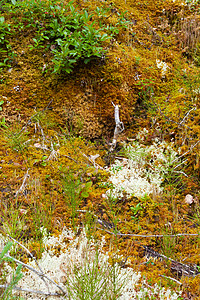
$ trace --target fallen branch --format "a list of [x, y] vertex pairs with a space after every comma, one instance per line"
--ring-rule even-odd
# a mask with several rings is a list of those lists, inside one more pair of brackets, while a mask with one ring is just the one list
[[149, 247], [147, 246], [142, 246], [145, 250], [145, 255], [148, 257], [152, 257], [158, 259], [158, 258], [166, 260], [171, 262], [171, 266], [170, 267], [172, 272], [174, 272], [181, 277], [182, 276], [195, 276], [200, 275], [200, 273], [198, 270], [196, 264], [195, 266], [191, 266], [174, 260], [169, 257], [166, 256], [155, 251]]
[[[200, 236], [200, 234], [181, 233], [177, 234], [168, 234], [164, 235], [160, 234], [154, 235], [150, 235], [134, 234], [124, 234], [119, 232], [115, 233], [117, 232], [112, 232], [107, 230], [103, 228], [99, 228], [97, 229], [103, 230], [110, 234], [123, 237], [123, 236], [126, 237], [140, 237], [149, 238], [153, 237], [157, 238], [162, 237], [176, 237], [181, 236], [179, 237], [184, 236]], [[99, 223], [101, 224], [100, 221]]]
[[28, 124], [29, 126], [32, 122], [32, 119], [36, 117], [36, 116], [42, 112], [46, 111], [49, 107], [50, 105], [53, 101], [53, 99], [51, 99], [47, 105], [43, 110], [38, 112], [31, 117], [27, 122], [23, 128], [22, 128], [18, 134], [19, 136], [22, 132], [23, 131], [28, 127]]
[[[170, 237], [193, 236], [200, 236], [200, 233], [194, 234], [186, 233], [172, 234], [168, 234], [164, 235], [164, 234], [151, 235], [133, 234], [124, 234], [119, 232], [113, 232], [106, 229], [105, 228], [104, 221], [99, 218], [98, 216], [93, 213], [89, 211], [91, 214], [97, 218], [96, 222], [103, 226], [104, 228], [97, 227], [99, 228], [97, 229], [103, 230], [108, 233], [114, 235], [118, 236], [133, 237], [143, 237], [147, 238], [156, 237], [156, 238], [163, 237]], [[88, 212], [87, 210], [77, 210], [77, 212], [81, 212], [85, 213]]]
[[172, 161], [172, 163], [173, 163], [181, 158], [187, 154], [192, 151], [192, 149], [200, 143], [200, 140], [198, 140], [195, 144], [190, 147], [190, 149], [177, 158]]
[[[12, 287], [13, 290], [15, 290], [28, 293], [33, 293], [46, 296], [48, 297], [49, 296], [57, 296], [59, 297], [64, 295], [62, 294], [56, 293], [52, 293], [50, 292], [46, 293], [41, 291], [35, 290], [24, 289], [17, 286]], [[9, 285], [0, 285], [0, 289], [1, 288], [5, 289], [9, 287]]]
[[179, 284], [179, 285], [183, 285], [182, 284], [181, 282], [174, 278], [163, 275], [159, 275], [159, 276], [164, 278], [169, 279]]
[[154, 104], [157, 108], [157, 109], [163, 117], [172, 123], [173, 123], [179, 126], [184, 127], [191, 130], [193, 129], [188, 126], [182, 123], [184, 122], [186, 118], [193, 109], [192, 109], [185, 115], [180, 123], [177, 122], [171, 119], [163, 113], [160, 107], [156, 102], [152, 100]]
[[95, 162], [96, 158], [98, 158], [100, 155], [99, 154], [93, 155], [88, 156], [81, 152], [83, 156], [87, 158], [93, 165], [96, 169], [99, 169], [103, 170], [104, 168], [99, 165]]
[[[35, 262], [41, 273], [44, 274], [43, 270], [42, 269], [36, 259], [33, 255], [28, 249], [29, 248], [27, 248], [22, 244], [12, 237], [10, 235], [6, 234], [9, 238], [25, 250]], [[43, 280], [47, 288], [47, 289], [49, 293], [49, 287], [47, 283], [44, 278], [45, 277], [40, 278]]]
[[28, 265], [27, 264], [22, 262], [23, 261], [18, 260], [15, 258], [7, 254], [4, 256], [6, 257], [20, 265], [21, 265], [31, 271], [38, 275], [41, 279], [45, 278], [50, 282], [56, 286], [56, 287], [62, 291], [62, 295], [65, 295], [66, 297], [67, 294], [59, 285], [45, 274], [42, 272], [40, 272], [36, 270], [32, 267]]
[[[155, 251], [149, 247], [147, 246], [142, 245], [142, 247], [145, 251], [145, 255], [148, 257], [153, 257], [158, 259], [159, 258], [170, 261], [171, 263], [171, 267], [170, 267], [172, 272], [176, 272], [178, 275], [183, 276], [181, 275], [188, 276], [195, 276], [200, 275], [200, 272], [198, 271], [196, 266], [190, 266], [174, 260], [166, 256]], [[169, 237], [188, 236], [199, 236], [200, 234], [186, 234], [186, 233], [170, 235], [149, 235], [129, 234], [123, 234], [119, 232], [112, 232], [103, 228], [97, 228], [103, 230], [108, 233], [116, 236], [123, 237], [146, 237], [144, 238], [151, 237], [164, 237], [168, 236]], [[100, 224], [103, 222], [97, 222]]]
[[59, 155], [66, 157], [71, 160], [78, 164], [79, 162], [74, 159], [71, 157], [67, 155], [61, 154]]

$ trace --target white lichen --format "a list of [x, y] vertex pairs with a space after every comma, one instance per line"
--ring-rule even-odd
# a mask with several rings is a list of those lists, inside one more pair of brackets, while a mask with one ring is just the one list
[[[107, 195], [109, 195], [115, 198], [124, 196], [125, 193], [129, 197], [133, 196], [138, 197], [142, 197], [146, 195], [155, 194], [161, 193], [163, 189], [161, 185], [165, 179], [165, 175], [174, 167], [173, 161], [177, 158], [178, 153], [168, 144], [165, 142], [159, 142], [156, 138], [152, 145], [146, 147], [141, 141], [134, 141], [128, 145], [124, 145], [124, 150], [127, 157], [126, 161], [122, 160], [116, 159], [114, 163], [110, 168], [110, 175], [109, 179], [113, 187], [113, 188], [107, 191]], [[144, 133], [138, 134], [138, 139], [142, 139]]]
[[[87, 265], [87, 270], [93, 266], [98, 252], [98, 263], [97, 267], [98, 277], [95, 276], [94, 280], [98, 280], [99, 288], [101, 288], [102, 283], [106, 281], [108, 285], [108, 292], [112, 285], [111, 273], [107, 270], [113, 269], [109, 263], [109, 255], [102, 250], [105, 243], [104, 237], [98, 244], [92, 239], [88, 241], [84, 230], [78, 238], [71, 230], [64, 228], [60, 236], [46, 236], [44, 239], [45, 250], [41, 259], [37, 261], [44, 273], [53, 280], [66, 290], [65, 282], [68, 281], [75, 282], [77, 278], [74, 273], [74, 269], [79, 270], [80, 276], [83, 275], [83, 270]], [[133, 299], [144, 299], [147, 295], [149, 300], [156, 296], [156, 299], [165, 299], [174, 300], [179, 299], [181, 292], [172, 292], [171, 290], [160, 287], [157, 284], [153, 285], [149, 288], [145, 280], [141, 276], [141, 272], [136, 272], [131, 268], [120, 268], [117, 264], [114, 266], [115, 270], [115, 282], [120, 291], [116, 299], [122, 300]], [[23, 289], [36, 290], [48, 292], [47, 286], [44, 282], [38, 275], [28, 269], [24, 274], [23, 278], [16, 284]], [[41, 295], [26, 293], [22, 292], [21, 295], [24, 300], [42, 300], [47, 298]], [[58, 288], [47, 281], [50, 293], [57, 292]], [[8, 283], [13, 272], [12, 268], [7, 265], [7, 270], [11, 274], [7, 276]], [[30, 259], [28, 264], [35, 269], [38, 269], [36, 263]], [[77, 300], [76, 291], [72, 289], [72, 299]], [[48, 300], [61, 299], [65, 299], [67, 298], [50, 296]], [[101, 299], [106, 300], [108, 296], [104, 295]], [[43, 233], [46, 231], [42, 228]]]
[[158, 59], [156, 59], [156, 62], [157, 68], [161, 69], [161, 72], [162, 78], [166, 78], [165, 77], [169, 68], [169, 66], [164, 62]]

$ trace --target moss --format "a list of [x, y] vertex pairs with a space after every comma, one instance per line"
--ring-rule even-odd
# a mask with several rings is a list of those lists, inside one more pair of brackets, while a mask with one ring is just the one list
[[[20, 207], [28, 212], [22, 217], [26, 225], [18, 237], [25, 240], [31, 238], [30, 250], [39, 257], [42, 251], [42, 245], [38, 230], [41, 225], [47, 226], [48, 231], [58, 235], [64, 225], [71, 226], [71, 208], [67, 204], [62, 184], [62, 174], [72, 172], [75, 179], [80, 178], [84, 182], [93, 181], [88, 197], [80, 201], [80, 209], [91, 212], [90, 226], [98, 238], [104, 234], [107, 242], [106, 250], [111, 246], [111, 258], [117, 249], [125, 257], [129, 257], [128, 265], [140, 271], [150, 284], [160, 281], [162, 285], [176, 289], [172, 282], [160, 277], [161, 273], [173, 278], [170, 266], [157, 260], [148, 264], [140, 246], [147, 245], [159, 252], [171, 250], [170, 257], [186, 263], [199, 265], [199, 239], [195, 237], [179, 237], [168, 243], [164, 238], [114, 238], [95, 222], [98, 217], [107, 224], [106, 230], [112, 231], [114, 222], [121, 233], [162, 234], [186, 232], [195, 234], [199, 231], [195, 217], [195, 210], [184, 202], [184, 198], [187, 193], [199, 196], [199, 148], [196, 143], [199, 139], [199, 88], [198, 37], [192, 46], [182, 29], [194, 19], [197, 30], [199, 22], [196, 14], [180, 1], [148, 1], [142, 0], [138, 2], [116, 0], [111, 4], [102, 3], [95, 1], [77, 3], [78, 7], [92, 10], [99, 6], [111, 6], [113, 13], [106, 20], [107, 24], [116, 24], [118, 12], [127, 10], [126, 19], [131, 22], [125, 29], [121, 29], [118, 35], [105, 45], [108, 51], [105, 58], [86, 65], [81, 64], [76, 66], [73, 73], [65, 77], [52, 75], [44, 66], [51, 63], [52, 55], [50, 51], [44, 52], [44, 49], [29, 50], [35, 33], [31, 30], [23, 30], [11, 35], [9, 39], [16, 56], [9, 70], [4, 69], [1, 74], [0, 96], [4, 101], [2, 114], [8, 127], [8, 131], [1, 127], [0, 146], [0, 159], [1, 163], [0, 176], [1, 211], [2, 225], [6, 228], [4, 218], [12, 222], [12, 216], [9, 211], [16, 193], [22, 185], [27, 169], [29, 174], [24, 190], [19, 193], [17, 201], [13, 205], [16, 210]], [[146, 127], [149, 133], [145, 137], [144, 143], [148, 145], [156, 138], [174, 141], [174, 147], [180, 150], [180, 155], [187, 153], [182, 157], [187, 160], [180, 170], [189, 177], [183, 176], [181, 180], [176, 177], [174, 181], [166, 180], [163, 194], [159, 196], [152, 195], [146, 200], [134, 198], [119, 200], [113, 212], [102, 196], [107, 189], [100, 184], [108, 180], [108, 172], [96, 170], [90, 160], [84, 156], [100, 154], [96, 161], [102, 168], [105, 164], [103, 157], [108, 155], [107, 150], [112, 139], [115, 125], [113, 103], [120, 106], [120, 119], [124, 121], [126, 132], [120, 136], [116, 156], [121, 146], [119, 142], [135, 137], [139, 130]], [[179, 278], [183, 284], [183, 291], [187, 292], [197, 299], [200, 295], [199, 287], [199, 275], [194, 278]], [[76, 224], [88, 223], [84, 212], [76, 215]], [[168, 67], [164, 78], [156, 60], [165, 62]], [[134, 217], [131, 207], [135, 207], [139, 202], [143, 209]], [[5, 11], [3, 14], [11, 25], [15, 22], [12, 15]], [[13, 140], [17, 133], [21, 138], [18, 150]], [[38, 223], [33, 223], [36, 212], [38, 216]], [[44, 212], [47, 217], [44, 221]]]

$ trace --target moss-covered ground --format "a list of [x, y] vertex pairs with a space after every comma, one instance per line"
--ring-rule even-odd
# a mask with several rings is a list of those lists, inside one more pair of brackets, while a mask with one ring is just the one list
[[[25, 244], [34, 255], [39, 258], [43, 250], [40, 227], [46, 227], [49, 233], [57, 235], [61, 232], [64, 226], [74, 228], [86, 226], [89, 234], [96, 237], [105, 236], [111, 257], [118, 251], [127, 260], [126, 265], [132, 267], [146, 278], [149, 286], [158, 283], [175, 291], [181, 289], [183, 299], [200, 299], [200, 208], [199, 204], [200, 152], [200, 24], [199, 1], [186, 3], [178, 0], [148, 0], [81, 1], [74, 2], [77, 11], [86, 9], [89, 13], [99, 7], [111, 10], [101, 21], [111, 26], [118, 26], [119, 30], [111, 39], [103, 42], [105, 53], [101, 58], [95, 58], [86, 64], [80, 59], [75, 65], [71, 73], [52, 74], [52, 42], [45, 39], [41, 47], [34, 47], [34, 39], [38, 31], [41, 35], [44, 18], [38, 28], [35, 23], [40, 21], [40, 9], [31, 13], [26, 17], [24, 9], [16, 11], [14, 4], [4, 1], [0, 1], [0, 11], [5, 23], [10, 25], [8, 31], [0, 27], [0, 32], [5, 38], [0, 45], [5, 52], [0, 52], [0, 62], [8, 65], [0, 69], [0, 101], [3, 101], [0, 113], [0, 230]], [[120, 198], [111, 203], [105, 197], [106, 189], [105, 182], [109, 182], [109, 174], [106, 168], [114, 162], [115, 157], [123, 157], [122, 144], [131, 142], [144, 127], [148, 130], [143, 140], [143, 145], [151, 145], [156, 139], [173, 144], [174, 150], [178, 152], [182, 163], [171, 176], [167, 175], [162, 185], [164, 191], [143, 197]], [[145, 250], [150, 248], [176, 261], [190, 266], [194, 272], [194, 276], [172, 267], [170, 260], [160, 259], [146, 260]], [[118, 139], [117, 145], [113, 152], [109, 151], [115, 128], [114, 110], [112, 102], [120, 108], [120, 119], [124, 124], [125, 129]], [[192, 195], [194, 201], [190, 204], [184, 201], [187, 194]], [[131, 208], [140, 203], [142, 209], [135, 214]], [[121, 26], [116, 25], [122, 13], [126, 13]], [[26, 253], [20, 252], [18, 256], [22, 260], [27, 261]], [[126, 234], [140, 235], [142, 236], [126, 236]], [[93, 155], [97, 156], [94, 162]]]

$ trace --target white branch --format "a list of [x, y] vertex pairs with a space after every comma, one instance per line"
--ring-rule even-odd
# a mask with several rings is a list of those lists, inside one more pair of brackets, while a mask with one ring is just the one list
[[116, 126], [115, 127], [113, 140], [111, 144], [110, 151], [111, 152], [115, 149], [117, 142], [118, 137], [120, 133], [124, 130], [124, 126], [123, 122], [120, 121], [119, 114], [119, 107], [118, 105], [114, 105], [113, 101], [112, 103], [115, 109], [114, 115], [115, 119]]

